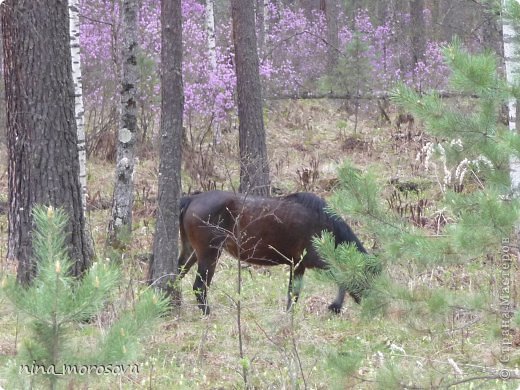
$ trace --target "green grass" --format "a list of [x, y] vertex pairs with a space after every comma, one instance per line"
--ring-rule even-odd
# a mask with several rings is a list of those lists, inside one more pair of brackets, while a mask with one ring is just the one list
[[[497, 357], [500, 341], [500, 336], [496, 316], [488, 315], [476, 320], [470, 318], [450, 320], [450, 316], [429, 316], [426, 312], [422, 318], [409, 318], [398, 304], [385, 316], [362, 318], [360, 308], [348, 299], [344, 312], [339, 316], [328, 313], [326, 307], [335, 296], [335, 287], [323, 282], [310, 271], [305, 277], [302, 296], [293, 315], [284, 311], [288, 275], [285, 267], [271, 267], [267, 273], [260, 269], [243, 269], [242, 297], [242, 331], [245, 357], [249, 363], [248, 378], [249, 384], [257, 388], [294, 388], [295, 383], [303, 389], [302, 370], [308, 388], [324, 389], [335, 388], [392, 388], [392, 372], [396, 371], [402, 383], [414, 385], [436, 384], [442, 376], [446, 384], [458, 380], [448, 359], [453, 359], [466, 376], [479, 376], [480, 367], [498, 367]], [[180, 317], [167, 319], [145, 344], [143, 358], [139, 362], [139, 375], [123, 377], [113, 376], [71, 378], [79, 386], [86, 381], [90, 388], [102, 388], [108, 385], [124, 388], [186, 389], [229, 388], [243, 388], [235, 303], [237, 280], [236, 260], [224, 257], [218, 267], [209, 295], [212, 313], [209, 317], [203, 317], [196, 306], [191, 287], [194, 275], [193, 269], [181, 283], [184, 302]], [[23, 321], [16, 322], [16, 317], [2, 304], [0, 326], [2, 336], [0, 365], [4, 365], [10, 356], [4, 350], [14, 352], [14, 340], [17, 328], [19, 343], [25, 331]], [[77, 331], [78, 341], [102, 330], [103, 320], [99, 319]], [[358, 366], [347, 378], [341, 373], [350, 367], [342, 360], [354, 351], [359, 354]], [[514, 382], [488, 381], [482, 388], [489, 389], [518, 387]], [[300, 370], [294, 350], [293, 339], [303, 368]], [[331, 357], [339, 353], [339, 357], [331, 361]], [[455, 280], [456, 274], [446, 276]], [[470, 388], [464, 384], [457, 388]], [[291, 315], [295, 320], [291, 327]], [[68, 377], [62, 384], [72, 380]], [[128, 270], [130, 275], [137, 270]], [[477, 274], [471, 277], [484, 277]]]

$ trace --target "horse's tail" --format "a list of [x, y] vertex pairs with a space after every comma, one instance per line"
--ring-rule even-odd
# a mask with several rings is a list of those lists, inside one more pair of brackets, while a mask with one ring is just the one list
[[179, 256], [178, 261], [178, 266], [180, 271], [179, 276], [181, 279], [189, 270], [192, 264], [187, 264], [192, 256], [193, 249], [190, 243], [184, 227], [183, 221], [185, 214], [186, 210], [189, 206], [192, 200], [193, 200], [193, 196], [185, 196], [180, 198], [179, 219], [179, 229], [181, 244]]
[[193, 196], [182, 196], [180, 200], [180, 206], [179, 221], [181, 227], [182, 225], [182, 224], [186, 209], [187, 209], [193, 199]]

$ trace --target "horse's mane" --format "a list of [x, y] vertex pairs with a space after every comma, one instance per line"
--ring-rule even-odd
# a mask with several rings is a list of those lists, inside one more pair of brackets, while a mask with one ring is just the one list
[[331, 226], [332, 232], [335, 237], [335, 244], [337, 245], [344, 242], [349, 242], [354, 243], [359, 251], [366, 254], [367, 252], [348, 224], [340, 217], [327, 210], [328, 205], [322, 198], [312, 193], [306, 192], [298, 192], [281, 197], [283, 200], [295, 202], [314, 212], [318, 216], [319, 220]]

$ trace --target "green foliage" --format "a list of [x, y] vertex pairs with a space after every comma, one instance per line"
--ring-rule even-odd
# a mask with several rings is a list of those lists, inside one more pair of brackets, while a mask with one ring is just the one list
[[22, 347], [16, 359], [11, 362], [13, 385], [33, 386], [43, 380], [48, 382], [51, 388], [55, 387], [59, 376], [48, 372], [37, 375], [17, 375], [20, 365], [31, 367], [40, 365], [57, 373], [62, 372], [63, 364], [111, 364], [129, 362], [136, 358], [140, 339], [166, 309], [167, 301], [150, 291], [144, 292], [132, 310], [126, 312], [113, 324], [106, 337], [102, 338], [96, 344], [98, 351], [91, 350], [85, 345], [82, 353], [76, 352], [71, 345], [71, 334], [82, 323], [100, 312], [117, 289], [120, 277], [119, 269], [108, 263], [96, 262], [85, 274], [81, 280], [76, 279], [68, 273], [73, 264], [68, 257], [64, 241], [64, 229], [68, 219], [63, 211], [51, 208], [35, 207], [33, 213], [36, 228], [33, 234], [33, 245], [39, 271], [29, 287], [20, 286], [13, 277], [7, 277], [2, 282], [2, 292], [15, 309], [27, 317], [29, 332], [23, 339]]
[[[455, 39], [452, 44], [447, 46], [444, 50], [444, 55], [451, 69], [450, 85], [456, 90], [463, 93], [474, 94], [483, 97], [492, 99], [492, 102], [498, 102], [497, 98], [505, 98], [507, 89], [505, 81], [499, 78], [497, 71], [497, 61], [496, 57], [492, 52], [488, 51], [478, 54], [471, 54], [462, 48], [461, 40]], [[485, 104], [490, 103], [487, 100]]]
[[481, 255], [488, 252], [492, 248], [496, 248], [501, 239], [511, 235], [514, 227], [518, 220], [518, 202], [501, 199], [502, 194], [499, 191], [488, 190], [478, 191], [468, 194], [458, 194], [450, 192], [446, 194], [446, 204], [450, 205], [454, 216], [458, 218], [458, 223], [453, 225], [448, 228], [448, 232], [451, 236], [454, 247], [459, 251], [464, 251], [468, 254], [475, 256]]
[[336, 372], [341, 373], [341, 380], [354, 374], [359, 368], [364, 358], [365, 358], [364, 347], [358, 338], [349, 338], [345, 342], [339, 350], [329, 355], [328, 360], [329, 366]]
[[358, 251], [355, 245], [345, 243], [335, 246], [335, 240], [331, 233], [324, 231], [320, 237], [313, 238], [313, 244], [318, 251], [321, 257], [327, 260], [330, 266], [326, 271], [320, 271], [324, 276], [347, 289], [346, 290], [361, 297], [367, 291], [374, 279], [380, 274], [382, 267], [381, 263], [374, 255], [366, 255]]
[[402, 370], [397, 365], [392, 362], [387, 362], [378, 372], [376, 377], [377, 383], [377, 388], [384, 390], [402, 389], [404, 384], [402, 380], [404, 376]]
[[358, 95], [366, 89], [370, 82], [370, 63], [366, 54], [368, 46], [363, 40], [359, 33], [355, 33], [350, 41], [347, 45], [344, 54], [340, 55], [338, 62], [332, 73], [320, 80], [320, 89], [328, 92], [343, 91], [347, 91], [353, 95]]
[[[363, 319], [372, 320], [377, 317], [385, 315], [392, 302], [399, 293], [408, 294], [408, 289], [403, 289], [398, 285], [393, 283], [386, 274], [383, 274], [375, 280], [370, 290], [363, 299], [362, 304], [361, 316]], [[398, 292], [394, 291], [397, 289], [402, 290]]]
[[[331, 202], [336, 209], [367, 224], [368, 230], [375, 232], [375, 240], [380, 243], [389, 259], [406, 257], [420, 263], [438, 264], [442, 262], [463, 261], [471, 256], [477, 256], [497, 248], [502, 238], [511, 234], [513, 227], [519, 216], [519, 203], [517, 199], [510, 199], [509, 157], [514, 154], [518, 155], [519, 137], [498, 123], [498, 109], [508, 95], [508, 87], [497, 77], [496, 60], [490, 53], [472, 55], [461, 49], [460, 44], [456, 41], [445, 49], [446, 58], [453, 70], [452, 86], [462, 92], [480, 96], [471, 112], [463, 112], [446, 103], [435, 93], [423, 96], [403, 85], [397, 87], [392, 97], [395, 101], [424, 121], [427, 130], [432, 136], [443, 137], [445, 141], [433, 146], [430, 158], [437, 157], [445, 174], [441, 179], [444, 198], [438, 203], [456, 223], [449, 226], [444, 234], [433, 237], [415, 226], [411, 226], [399, 216], [391, 215], [382, 207], [382, 189], [372, 168], [363, 174], [347, 162], [339, 171], [340, 187]], [[458, 193], [447, 190], [452, 184], [474, 181], [477, 189], [471, 192]]]
[[[384, 200], [387, 193], [388, 179], [378, 178], [376, 166], [360, 171], [347, 161], [338, 171], [339, 185], [329, 202], [332, 208], [365, 226], [378, 251], [376, 257], [362, 256], [353, 247], [340, 245], [336, 248], [329, 234], [315, 240], [315, 245], [321, 255], [333, 264], [328, 274], [336, 281], [354, 289], [368, 289], [362, 302], [361, 317], [372, 321], [390, 314], [397, 316], [412, 329], [433, 329], [444, 331], [457, 315], [475, 316], [475, 312], [488, 310], [495, 300], [491, 274], [489, 286], [471, 287], [472, 274], [481, 270], [484, 264], [498, 254], [503, 238], [512, 236], [519, 219], [519, 199], [511, 196], [509, 165], [510, 156], [520, 157], [520, 137], [499, 122], [499, 110], [506, 100], [516, 91], [497, 75], [497, 60], [491, 53], [468, 54], [457, 40], [445, 49], [445, 57], [452, 70], [450, 85], [458, 92], [467, 95], [466, 106], [462, 110], [451, 102], [446, 102], [437, 92], [423, 95], [401, 84], [393, 91], [393, 100], [423, 122], [429, 135], [442, 141], [428, 145], [424, 166], [434, 167], [440, 189], [433, 202], [435, 209], [426, 210], [431, 215], [442, 215], [449, 223], [435, 230], [410, 223], [410, 219], [386, 207]], [[423, 383], [438, 383], [440, 379], [435, 370], [422, 370], [420, 377], [414, 374], [416, 368], [392, 358], [375, 371], [375, 380], [380, 388], [400, 388], [404, 385]], [[366, 278], [368, 262], [373, 258], [386, 265], [384, 274], [372, 279]], [[358, 367], [357, 354], [360, 348], [353, 348], [352, 355], [335, 369], [349, 374]], [[459, 279], [458, 271], [470, 280], [469, 286]], [[434, 276], [438, 270], [444, 271], [444, 278], [438, 281]], [[444, 284], [446, 279], [452, 280], [451, 284]]]
[[471, 193], [454, 193], [446, 190], [443, 204], [449, 209], [458, 223], [450, 227], [453, 246], [458, 250], [476, 254], [482, 254], [491, 247], [495, 247], [502, 237], [508, 236], [519, 216], [518, 209], [519, 203], [517, 199], [509, 199], [510, 186], [509, 167], [509, 159], [511, 155], [519, 156], [518, 151], [519, 136], [511, 132], [497, 120], [500, 107], [510, 95], [510, 88], [498, 76], [495, 57], [491, 53], [471, 54], [462, 49], [458, 40], [444, 50], [446, 58], [452, 70], [451, 84], [457, 91], [480, 97], [473, 105], [474, 109], [469, 113], [460, 111], [448, 105], [436, 94], [422, 96], [402, 85], [395, 90], [393, 99], [423, 120], [429, 133], [434, 136], [443, 137], [447, 141], [437, 144], [437, 150], [442, 150], [441, 157], [446, 175], [443, 182], [447, 186], [457, 181], [462, 184], [470, 173], [479, 188]]
[[164, 314], [168, 307], [168, 300], [162, 297], [152, 290], [145, 290], [140, 294], [139, 299], [131, 311], [124, 312], [114, 324], [110, 328], [105, 338], [99, 353], [96, 354], [94, 358], [105, 362], [126, 362], [134, 360], [139, 356], [140, 348], [139, 338], [136, 335], [142, 336], [146, 330], [154, 327], [159, 320], [160, 316]]
[[506, 0], [505, 3], [505, 8], [503, 11], [503, 15], [510, 18], [516, 26], [520, 25], [520, 5], [517, 1], [513, 0]]
[[518, 326], [520, 326], [520, 311], [516, 311], [516, 312], [513, 318], [514, 323]]

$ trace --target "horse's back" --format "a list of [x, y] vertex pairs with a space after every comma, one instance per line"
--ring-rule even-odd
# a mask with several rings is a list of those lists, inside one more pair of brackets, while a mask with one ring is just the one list
[[312, 238], [325, 230], [335, 233], [334, 220], [326, 214], [324, 208], [326, 204], [320, 197], [309, 193], [298, 193], [279, 198], [261, 197], [222, 191], [210, 191], [191, 196], [189, 202], [180, 202], [188, 205], [184, 211], [182, 226], [194, 248], [199, 248], [199, 252], [207, 251], [209, 247], [227, 250], [233, 256], [252, 263], [264, 265], [285, 264], [298, 260], [307, 252], [307, 267], [323, 267], [323, 262], [318, 257], [312, 244]]
[[[182, 221], [185, 228], [192, 226], [199, 226], [205, 224], [211, 224], [218, 220], [220, 216], [224, 214], [236, 196], [232, 192], [218, 191], [215, 190], [196, 194], [181, 200], [181, 208], [183, 216]], [[183, 208], [183, 202], [185, 207]]]

